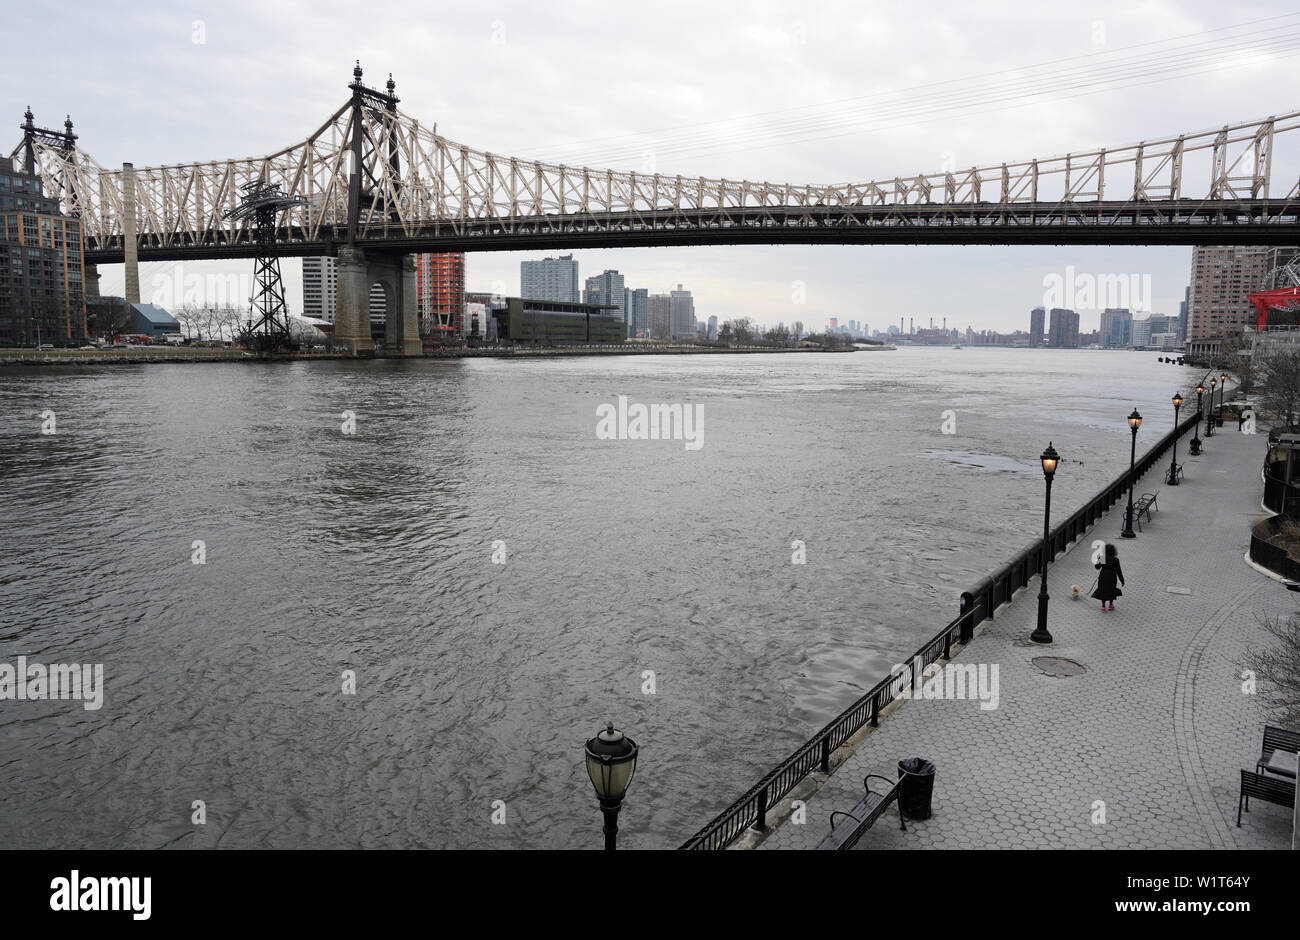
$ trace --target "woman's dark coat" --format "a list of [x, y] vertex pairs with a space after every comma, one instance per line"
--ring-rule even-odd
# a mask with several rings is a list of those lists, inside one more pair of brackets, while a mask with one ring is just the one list
[[1111, 602], [1123, 593], [1116, 584], [1124, 584], [1124, 577], [1117, 557], [1095, 565], [1095, 568], [1100, 569], [1097, 587], [1091, 596], [1104, 602]]

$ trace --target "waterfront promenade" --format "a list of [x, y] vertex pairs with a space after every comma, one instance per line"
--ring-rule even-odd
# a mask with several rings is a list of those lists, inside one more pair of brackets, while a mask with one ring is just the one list
[[[896, 779], [898, 759], [923, 756], [937, 765], [932, 817], [900, 831], [894, 805], [861, 839], [858, 849], [987, 848], [1234, 849], [1290, 847], [1292, 810], [1254, 800], [1239, 829], [1235, 827], [1240, 768], [1254, 769], [1267, 716], [1258, 697], [1243, 692], [1242, 652], [1270, 641], [1258, 617], [1296, 611], [1298, 595], [1245, 564], [1251, 522], [1262, 516], [1260, 471], [1267, 435], [1242, 435], [1227, 421], [1196, 458], [1187, 455], [1187, 435], [1178, 444], [1186, 475], [1178, 487], [1167, 486], [1156, 468], [1137, 483], [1136, 493], [1157, 491], [1159, 510], [1135, 540], [1120, 539], [1125, 504], [1122, 500], [1049, 569], [1051, 645], [1029, 642], [1037, 614], [1038, 578], [953, 658], [957, 664], [998, 664], [1000, 682], [998, 708], [982, 711], [978, 700], [910, 700], [892, 707], [829, 775], [817, 774], [774, 808], [779, 818], [760, 842], [751, 829], [735, 847], [813, 849], [830, 830], [830, 812], [850, 810], [861, 797], [863, 777], [870, 772]], [[1127, 581], [1114, 613], [1103, 613], [1087, 594], [1094, 581], [1091, 543], [1099, 538], [1116, 544]], [[1049, 676], [1030, 661], [1037, 657], [1063, 657], [1083, 665], [1083, 673]], [[787, 815], [793, 798], [806, 802], [806, 823], [798, 824]], [[1080, 585], [1085, 598], [1071, 602], [1070, 585]]]

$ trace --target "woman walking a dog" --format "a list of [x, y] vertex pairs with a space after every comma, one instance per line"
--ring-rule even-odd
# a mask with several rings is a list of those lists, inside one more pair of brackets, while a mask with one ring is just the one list
[[1100, 570], [1097, 587], [1090, 596], [1100, 600], [1102, 611], [1114, 611], [1114, 599], [1123, 594], [1118, 585], [1125, 583], [1116, 548], [1113, 544], [1107, 543], [1104, 550], [1104, 562], [1096, 563], [1094, 567]]

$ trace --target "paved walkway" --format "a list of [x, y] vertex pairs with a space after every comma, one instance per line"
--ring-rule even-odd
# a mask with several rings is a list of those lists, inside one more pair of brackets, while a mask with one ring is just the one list
[[[1235, 827], [1240, 768], [1254, 769], [1266, 716], [1258, 697], [1243, 693], [1239, 658], [1246, 648], [1267, 641], [1258, 616], [1296, 611], [1297, 596], [1245, 564], [1250, 522], [1262, 517], [1260, 473], [1267, 435], [1242, 435], [1226, 422], [1198, 458], [1187, 456], [1186, 438], [1179, 444], [1187, 475], [1178, 487], [1166, 486], [1155, 469], [1139, 482], [1137, 492], [1158, 490], [1159, 511], [1134, 541], [1119, 538], [1125, 508], [1121, 502], [1050, 569], [1050, 646], [1029, 643], [1037, 612], [1035, 580], [956, 657], [955, 663], [999, 664], [1000, 700], [997, 709], [981, 710], [978, 701], [916, 700], [903, 703], [867, 735], [815, 793], [806, 798], [806, 824], [785, 817], [760, 844], [760, 848], [814, 848], [828, 831], [831, 810], [849, 810], [860, 798], [865, 773], [896, 777], [899, 758], [925, 756], [937, 765], [932, 817], [900, 831], [894, 807], [861, 840], [858, 848], [1290, 848], [1292, 810], [1254, 801], [1240, 828]], [[1113, 614], [1086, 596], [1095, 577], [1090, 558], [1094, 538], [1115, 543], [1128, 582]], [[1030, 662], [1040, 656], [1066, 657], [1085, 666], [1085, 673], [1059, 678], [1046, 675]], [[1070, 601], [1072, 584], [1081, 586], [1085, 600]]]

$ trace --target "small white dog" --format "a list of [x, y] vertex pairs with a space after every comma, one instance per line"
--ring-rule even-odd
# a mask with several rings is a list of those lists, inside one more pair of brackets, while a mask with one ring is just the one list
[[1079, 585], [1071, 585], [1071, 600], [1077, 601], [1081, 599], [1081, 589]]

